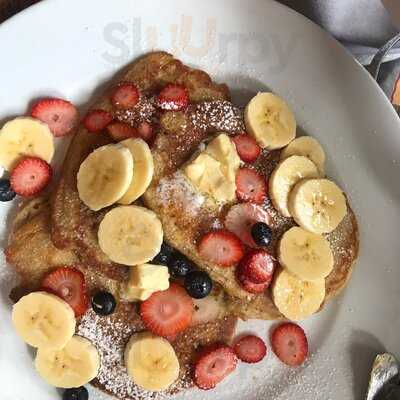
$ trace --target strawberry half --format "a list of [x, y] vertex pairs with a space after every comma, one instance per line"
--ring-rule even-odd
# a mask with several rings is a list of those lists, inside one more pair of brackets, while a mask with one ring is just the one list
[[151, 124], [145, 121], [139, 124], [137, 128], [138, 134], [140, 137], [148, 143], [152, 143], [155, 133]]
[[79, 113], [76, 107], [68, 101], [57, 98], [49, 98], [40, 100], [33, 105], [31, 111], [31, 116], [47, 124], [55, 137], [61, 137], [70, 134], [78, 124]]
[[167, 290], [153, 293], [150, 298], [141, 303], [140, 310], [141, 317], [147, 329], [159, 336], [170, 336], [184, 331], [191, 323], [194, 307], [192, 299], [186, 292], [184, 288], [175, 283], [171, 283]]
[[236, 136], [232, 139], [235, 144], [237, 152], [239, 156], [244, 162], [251, 163], [255, 162], [261, 153], [261, 149], [254, 138], [247, 134], [241, 134]]
[[203, 350], [196, 363], [194, 369], [194, 382], [200, 389], [207, 390], [213, 389], [213, 388], [236, 369], [237, 362], [237, 358], [231, 347], [221, 344], [219, 345], [212, 345], [204, 349]]
[[83, 121], [83, 124], [88, 131], [94, 133], [99, 132], [106, 128], [113, 120], [113, 116], [108, 112], [104, 110], [96, 109], [97, 110], [92, 110], [87, 113]]
[[253, 250], [246, 255], [241, 262], [240, 267], [240, 273], [247, 279], [254, 283], [259, 284], [270, 284], [272, 280], [275, 268], [275, 260], [269, 253], [264, 250]]
[[225, 218], [225, 227], [231, 232], [238, 236], [246, 245], [254, 248], [258, 247], [254, 241], [251, 232], [252, 226], [258, 222], [263, 222], [268, 225], [272, 225], [272, 219], [268, 213], [261, 206], [251, 203], [241, 203], [231, 207]]
[[33, 157], [29, 157], [20, 161], [11, 173], [10, 180], [11, 187], [14, 191], [14, 192], [23, 197], [28, 197], [33, 196], [39, 193], [47, 186], [51, 179], [52, 173], [51, 166], [45, 161], [39, 158]]
[[244, 272], [243, 274], [242, 268], [243, 267], [239, 266], [236, 271], [236, 276], [238, 281], [243, 289], [248, 292], [254, 294], [260, 294], [264, 292], [268, 287], [270, 283], [268, 282], [259, 284], [255, 283], [248, 279]]
[[290, 366], [299, 366], [304, 362], [308, 354], [308, 342], [304, 330], [296, 324], [292, 323], [284, 323], [275, 328], [271, 336], [271, 340], [272, 348], [277, 357], [284, 363]]
[[184, 86], [173, 84], [169, 84], [161, 91], [157, 99], [157, 106], [163, 110], [173, 111], [177, 111], [185, 109], [189, 103], [189, 95], [187, 90]]
[[266, 356], [267, 352], [267, 347], [262, 339], [254, 335], [246, 335], [238, 340], [235, 345], [234, 348], [237, 357], [242, 361], [248, 363], [255, 363], [259, 362]]
[[114, 90], [111, 96], [111, 101], [113, 105], [117, 108], [122, 109], [126, 109], [134, 107], [138, 103], [140, 98], [140, 94], [137, 86], [131, 83], [125, 82], [127, 83], [120, 83]]
[[253, 202], [258, 204], [262, 204], [266, 197], [267, 191], [267, 187], [266, 182], [263, 176], [258, 173], [253, 169], [246, 167], [239, 170], [236, 176], [236, 186], [237, 188], [236, 193], [239, 200]]
[[88, 299], [84, 275], [78, 269], [67, 267], [60, 267], [48, 274], [42, 282], [43, 289], [52, 293], [60, 297], [68, 303], [74, 311], [76, 317], [83, 315], [86, 311], [88, 307]]
[[113, 122], [107, 126], [107, 130], [109, 134], [114, 140], [118, 142], [127, 139], [134, 137], [138, 137], [138, 131], [134, 128], [129, 125], [129, 124], [122, 122]]
[[208, 261], [223, 267], [230, 267], [238, 263], [242, 258], [244, 254], [244, 250], [243, 245], [239, 238], [231, 232], [222, 229], [206, 233], [200, 240], [198, 244], [198, 250], [201, 257]]

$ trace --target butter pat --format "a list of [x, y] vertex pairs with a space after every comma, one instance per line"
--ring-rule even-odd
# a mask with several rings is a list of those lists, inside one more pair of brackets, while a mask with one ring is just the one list
[[199, 154], [195, 159], [184, 168], [184, 173], [197, 190], [210, 196], [219, 202], [230, 202], [236, 199], [236, 188], [235, 177], [240, 165], [240, 159], [237, 153], [235, 145], [226, 134], [221, 133], [207, 145], [204, 151]]
[[169, 272], [167, 267], [158, 265], [148, 264], [143, 264], [137, 266], [131, 267], [130, 272], [129, 281], [123, 286], [122, 295], [123, 299], [127, 301], [142, 301], [148, 299], [152, 293], [165, 290], [169, 288]]

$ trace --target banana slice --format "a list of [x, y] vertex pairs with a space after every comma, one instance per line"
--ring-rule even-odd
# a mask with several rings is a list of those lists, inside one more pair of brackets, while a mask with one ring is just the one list
[[322, 147], [318, 141], [314, 138], [309, 136], [305, 136], [294, 139], [281, 153], [281, 161], [293, 155], [304, 156], [309, 158], [317, 167], [321, 178], [325, 176], [325, 164], [326, 156], [324, 151]]
[[280, 162], [271, 175], [269, 182], [269, 191], [272, 202], [275, 208], [285, 217], [290, 217], [291, 215], [288, 208], [288, 200], [290, 192], [297, 182], [306, 178], [319, 178], [319, 173], [315, 164], [307, 158], [302, 156], [292, 156]]
[[147, 143], [143, 140], [139, 138], [125, 140], [119, 143], [121, 144], [129, 149], [132, 155], [134, 164], [132, 181], [127, 191], [118, 201], [118, 203], [126, 205], [130, 204], [140, 197], [146, 190], [150, 184], [153, 176], [154, 168], [152, 153]]
[[21, 158], [28, 156], [38, 157], [50, 163], [54, 154], [54, 141], [53, 136], [47, 124], [35, 119], [28, 117], [19, 117], [6, 123], [0, 131], [0, 165], [10, 172]]
[[322, 236], [307, 231], [299, 227], [294, 227], [285, 232], [280, 241], [279, 248], [279, 260], [281, 265], [290, 272], [302, 280], [311, 281], [322, 279], [329, 275], [333, 268], [334, 262], [333, 254], [328, 241]]
[[244, 118], [247, 131], [254, 136], [261, 147], [271, 150], [282, 148], [292, 141], [295, 137], [296, 133], [296, 123], [294, 115], [285, 101], [273, 93], [258, 93], [248, 104], [245, 110]]
[[70, 306], [65, 301], [54, 295], [44, 292], [34, 292], [23, 297], [14, 305], [12, 313], [12, 322], [19, 336], [27, 343], [33, 347], [51, 349], [60, 349], [70, 340], [75, 331], [76, 322], [74, 312]]
[[40, 376], [50, 385], [60, 388], [72, 388], [79, 387], [86, 384], [92, 380], [97, 376], [100, 366], [100, 357], [96, 348], [88, 339], [74, 335], [62, 350], [52, 350], [43, 348], [39, 348], [35, 360], [35, 367]]
[[166, 339], [155, 336], [147, 332], [133, 335], [127, 345], [125, 351], [125, 364], [129, 374], [137, 385], [146, 390], [155, 391], [165, 390], [176, 381], [179, 375], [180, 367], [178, 359], [172, 346]]
[[100, 147], [91, 153], [83, 162], [80, 167], [77, 177], [77, 186], [80, 199], [92, 210], [97, 211], [103, 208], [111, 205], [118, 201], [127, 191], [132, 181], [134, 164], [132, 155], [129, 149], [122, 145], [118, 144], [113, 144]]
[[300, 320], [308, 317], [319, 310], [325, 297], [325, 280], [321, 279], [311, 282], [307, 281], [303, 281], [299, 279], [285, 270], [283, 269], [276, 272], [272, 288], [272, 295], [274, 303], [280, 312], [287, 318], [291, 320]]
[[98, 232], [98, 236], [99, 244], [103, 252], [113, 261], [117, 263], [132, 266], [146, 263], [155, 257], [160, 251], [163, 238], [163, 229], [160, 221], [155, 213], [145, 208], [137, 206], [121, 206], [113, 209], [106, 214], [100, 224]]
[[318, 234], [329, 233], [336, 229], [347, 213], [347, 208], [346, 199], [342, 191], [336, 184], [329, 180], [325, 179], [310, 179], [298, 183], [293, 189], [289, 197], [289, 209], [291, 214], [297, 223], [299, 225], [305, 229]]

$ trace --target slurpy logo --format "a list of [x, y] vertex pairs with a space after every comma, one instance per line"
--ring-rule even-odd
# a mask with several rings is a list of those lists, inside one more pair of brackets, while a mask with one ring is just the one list
[[[102, 55], [105, 62], [116, 66], [124, 64], [137, 55], [153, 49], [163, 49], [179, 57], [185, 56], [196, 61], [203, 58], [209, 57], [216, 69], [221, 64], [237, 64], [250, 65], [260, 63], [266, 63], [268, 73], [278, 73], [285, 69], [293, 52], [294, 52], [299, 39], [296, 34], [284, 39], [278, 34], [269, 35], [260, 33], [224, 33], [219, 31], [217, 21], [212, 18], [200, 21], [201, 25], [190, 16], [182, 15], [178, 24], [172, 24], [168, 26], [164, 26], [162, 30], [158, 26], [145, 24], [141, 18], [134, 18], [128, 22], [112, 22], [104, 27], [103, 36], [108, 48]], [[194, 21], [201, 30], [195, 32]]]

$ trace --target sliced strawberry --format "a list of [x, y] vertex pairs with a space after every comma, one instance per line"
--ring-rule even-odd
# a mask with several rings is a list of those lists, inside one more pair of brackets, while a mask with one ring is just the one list
[[237, 357], [242, 361], [248, 363], [256, 363], [262, 360], [266, 355], [267, 351], [267, 347], [262, 339], [254, 335], [246, 335], [238, 340], [235, 345], [234, 348]]
[[173, 335], [169, 335], [164, 338], [169, 341], [171, 343], [175, 342], [175, 341], [177, 338], [178, 334], [171, 334]]
[[129, 125], [129, 124], [122, 122], [113, 122], [107, 126], [107, 130], [109, 134], [114, 140], [118, 142], [127, 139], [134, 137], [139, 137], [138, 131], [134, 128]]
[[189, 103], [189, 95], [187, 90], [184, 86], [173, 84], [169, 84], [161, 91], [157, 99], [157, 106], [163, 110], [177, 111], [185, 109]]
[[140, 95], [139, 91], [136, 85], [127, 82], [125, 83], [120, 83], [114, 90], [111, 96], [111, 101], [113, 105], [117, 108], [122, 109], [126, 109], [134, 107], [139, 101]]
[[154, 138], [155, 132], [151, 124], [145, 121], [139, 124], [137, 129], [138, 133], [139, 136], [148, 143], [152, 143], [152, 142]]
[[230, 231], [236, 235], [247, 245], [254, 248], [258, 247], [252, 238], [251, 229], [256, 222], [263, 222], [268, 225], [272, 225], [272, 219], [268, 212], [265, 211], [261, 206], [251, 203], [241, 203], [231, 207], [225, 218], [225, 227]]
[[271, 340], [272, 348], [277, 357], [284, 363], [290, 366], [299, 366], [304, 362], [308, 354], [308, 342], [304, 330], [296, 324], [288, 322], [289, 323], [284, 323], [275, 328], [271, 336]]
[[219, 345], [212, 345], [203, 350], [195, 365], [194, 372], [194, 382], [200, 389], [207, 390], [212, 389], [226, 377], [236, 369], [237, 362], [237, 358], [232, 348], [226, 345], [221, 344]]
[[254, 283], [259, 284], [270, 284], [272, 280], [276, 262], [274, 258], [265, 250], [254, 250], [250, 252], [242, 259], [240, 267], [241, 273], [247, 279]]
[[261, 153], [261, 149], [254, 138], [247, 134], [241, 134], [233, 137], [233, 142], [234, 142], [239, 156], [244, 162], [251, 163], [255, 162]]
[[185, 330], [190, 325], [194, 309], [193, 301], [182, 286], [172, 282], [167, 290], [153, 293], [148, 300], [141, 303], [140, 310], [140, 314], [143, 321], [148, 330], [159, 336], [168, 336], [176, 334]]
[[262, 176], [253, 169], [246, 167], [239, 170], [236, 176], [236, 186], [237, 188], [236, 193], [239, 200], [253, 202], [261, 205], [264, 201], [267, 193], [267, 187], [266, 182], [263, 176]]
[[55, 137], [61, 137], [67, 135], [72, 132], [77, 125], [79, 116], [77, 108], [71, 102], [58, 98], [49, 98], [40, 100], [34, 104], [31, 110], [31, 116], [47, 124]]
[[77, 269], [69, 267], [60, 267], [48, 274], [42, 282], [42, 288], [45, 290], [57, 295], [67, 302], [75, 312], [75, 316], [78, 317], [85, 313], [88, 307], [88, 299], [84, 275]]
[[260, 284], [255, 283], [248, 279], [246, 275], [244, 274], [242, 270], [242, 266], [241, 268], [240, 264], [236, 271], [236, 276], [238, 281], [243, 289], [250, 293], [255, 294], [260, 294], [264, 292], [268, 287], [270, 283], [269, 282]]
[[108, 112], [104, 110], [96, 109], [88, 112], [83, 121], [85, 128], [90, 132], [99, 132], [106, 128], [113, 120], [113, 116]]
[[222, 229], [206, 233], [200, 240], [198, 244], [198, 250], [201, 257], [208, 261], [216, 264], [222, 267], [230, 267], [238, 263], [244, 255], [244, 250], [242, 242], [231, 232]]
[[20, 161], [11, 173], [10, 181], [11, 187], [18, 195], [25, 197], [33, 196], [41, 192], [49, 183], [52, 175], [52, 170], [50, 165], [45, 161], [39, 158], [33, 157], [29, 157]]

